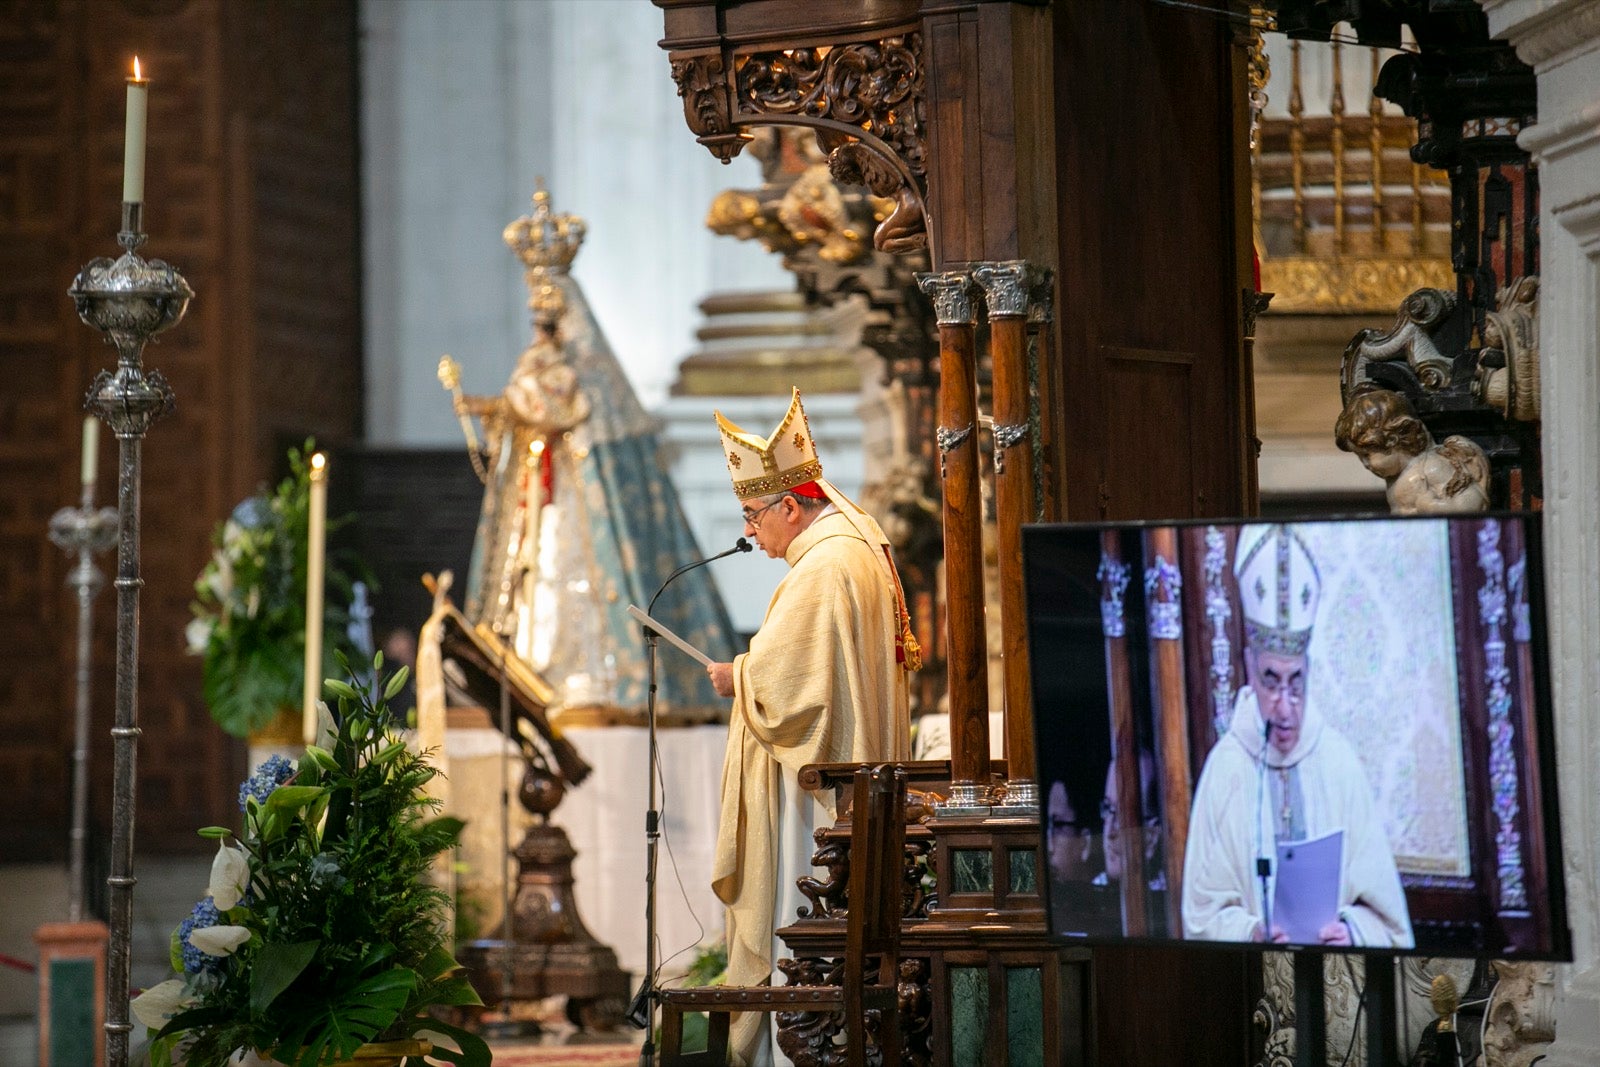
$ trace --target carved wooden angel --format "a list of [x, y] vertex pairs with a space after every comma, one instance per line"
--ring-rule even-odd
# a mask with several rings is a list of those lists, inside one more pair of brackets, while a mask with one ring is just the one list
[[1440, 514], [1481, 512], [1489, 507], [1489, 464], [1481, 447], [1463, 436], [1450, 436], [1437, 445], [1404, 396], [1389, 390], [1369, 389], [1353, 396], [1335, 424], [1335, 438], [1339, 449], [1354, 453], [1371, 472], [1386, 480], [1388, 503], [1393, 514]]

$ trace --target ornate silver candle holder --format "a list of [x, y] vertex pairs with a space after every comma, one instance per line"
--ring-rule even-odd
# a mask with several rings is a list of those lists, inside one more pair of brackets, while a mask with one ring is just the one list
[[71, 829], [69, 843], [69, 922], [82, 922], [84, 915], [89, 732], [92, 682], [92, 602], [104, 584], [104, 577], [92, 557], [116, 544], [118, 515], [113, 508], [94, 508], [94, 481], [84, 483], [80, 506], [61, 508], [50, 519], [49, 535], [52, 542], [77, 558], [66, 583], [76, 591], [78, 603]]
[[119, 441], [118, 486], [117, 640], [115, 686], [114, 762], [111, 866], [108, 881], [110, 932], [107, 961], [106, 1004], [107, 1063], [112, 1067], [126, 1067], [128, 1062], [130, 946], [131, 940], [137, 736], [137, 689], [139, 637], [141, 452], [143, 436], [156, 419], [172, 411], [174, 394], [160, 373], [144, 371], [141, 356], [148, 340], [180, 322], [194, 293], [178, 271], [160, 260], [146, 262], [134, 251], [144, 243], [141, 204], [124, 202], [118, 243], [126, 250], [116, 259], [96, 258], [81, 269], [69, 291], [82, 321], [102, 332], [119, 353], [115, 371], [101, 371], [90, 388], [84, 407], [109, 425]]

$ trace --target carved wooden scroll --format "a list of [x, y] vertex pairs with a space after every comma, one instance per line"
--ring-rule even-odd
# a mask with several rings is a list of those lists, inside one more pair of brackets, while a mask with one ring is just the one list
[[802, 47], [736, 46], [724, 39], [720, 51], [672, 55], [671, 66], [688, 125], [701, 143], [726, 164], [752, 139], [748, 128], [763, 125], [797, 125], [812, 128], [828, 158], [830, 173], [841, 183], [864, 186], [892, 203], [881, 215], [873, 235], [876, 249], [898, 254], [927, 247], [926, 201], [927, 175], [924, 124], [924, 69], [921, 33], [906, 27], [868, 39]]

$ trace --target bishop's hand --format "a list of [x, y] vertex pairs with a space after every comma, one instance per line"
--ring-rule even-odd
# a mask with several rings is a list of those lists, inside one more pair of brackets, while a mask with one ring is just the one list
[[713, 662], [706, 666], [707, 674], [716, 693], [725, 698], [730, 698], [734, 696], [733, 672], [733, 663], [723, 662]]

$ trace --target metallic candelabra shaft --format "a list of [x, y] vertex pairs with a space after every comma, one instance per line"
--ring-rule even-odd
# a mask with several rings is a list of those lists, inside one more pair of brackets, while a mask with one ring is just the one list
[[150, 338], [179, 322], [194, 294], [179, 272], [159, 260], [146, 262], [134, 252], [144, 241], [141, 204], [124, 202], [119, 242], [126, 251], [117, 260], [97, 259], [83, 267], [69, 291], [82, 321], [104, 333], [119, 353], [115, 372], [102, 371], [91, 387], [85, 405], [111, 427], [119, 441], [117, 534], [117, 635], [113, 740], [112, 854], [109, 887], [110, 935], [107, 960], [105, 1025], [108, 1067], [127, 1067], [129, 1052], [129, 986], [131, 943], [137, 740], [137, 694], [139, 635], [141, 461], [142, 440], [151, 423], [172, 410], [173, 392], [159, 373], [142, 369], [142, 350]]
[[141, 462], [142, 442], [139, 437], [119, 435], [118, 494], [118, 562], [115, 582], [118, 632], [115, 683], [115, 723], [112, 729], [114, 784], [111, 867], [108, 879], [111, 936], [108, 952], [106, 1029], [108, 1042], [108, 1064], [120, 1067], [128, 1062], [128, 1040], [133, 1026], [128, 1020], [133, 888], [137, 881], [133, 873], [133, 834], [135, 819], [137, 744], [140, 732], [137, 722], [137, 690], [139, 635]]
[[[88, 737], [91, 713], [92, 671], [92, 604], [103, 581], [92, 560], [95, 546], [84, 537], [77, 546], [78, 563], [72, 578], [78, 597], [78, 624], [76, 658], [76, 697], [74, 721], [72, 816], [69, 846], [69, 921], [76, 923], [84, 919], [89, 741]], [[92, 480], [84, 484], [80, 512], [86, 519], [94, 515], [94, 484]]]
[[80, 507], [60, 509], [50, 519], [49, 536], [53, 543], [72, 554], [77, 562], [66, 583], [76, 591], [78, 604], [73, 763], [72, 819], [70, 835], [69, 890], [69, 921], [76, 923], [84, 920], [89, 741], [92, 683], [92, 604], [105, 582], [92, 557], [110, 547], [116, 539], [117, 513], [110, 509], [94, 509], [95, 485], [92, 476], [83, 482]]

